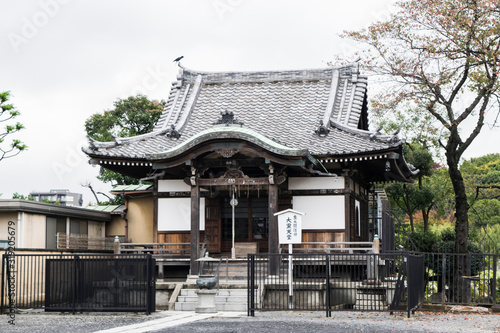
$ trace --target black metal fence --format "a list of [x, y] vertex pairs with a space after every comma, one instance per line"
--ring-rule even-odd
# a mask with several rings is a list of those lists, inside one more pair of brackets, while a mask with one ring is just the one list
[[[420, 255], [398, 254], [250, 254], [248, 258], [248, 315], [253, 316], [255, 311], [306, 310], [311, 311], [325, 311], [327, 316], [331, 316], [331, 311], [344, 310], [377, 311], [407, 311], [408, 315], [423, 301], [424, 291], [424, 260]], [[407, 278], [411, 273], [412, 279]]]
[[431, 303], [444, 304], [489, 305], [499, 304], [500, 299], [500, 275], [498, 270], [500, 267], [500, 255], [484, 254], [475, 253], [463, 254], [423, 253], [425, 267], [425, 302]]
[[4, 309], [14, 306], [20, 308], [43, 308], [47, 311], [66, 311], [71, 312], [96, 311], [117, 311], [144, 312], [148, 314], [155, 311], [155, 260], [149, 255], [62, 255], [20, 254], [15, 256], [4, 254], [2, 260], [1, 292], [0, 309], [3, 314]]

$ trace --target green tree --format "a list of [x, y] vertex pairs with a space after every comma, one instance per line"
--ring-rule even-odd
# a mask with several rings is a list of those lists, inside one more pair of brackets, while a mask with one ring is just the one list
[[17, 192], [15, 192], [14, 194], [13, 192], [12, 199], [18, 199], [34, 201], [34, 198], [29, 196], [26, 196], [22, 194], [20, 194]]
[[429, 185], [428, 181], [424, 182], [424, 178], [430, 176], [432, 172], [434, 164], [432, 155], [426, 147], [420, 144], [414, 143], [405, 145], [404, 154], [406, 160], [420, 170], [417, 183], [411, 184], [393, 183], [385, 187], [387, 193], [393, 202], [409, 217], [411, 230], [413, 232], [415, 231], [414, 222], [414, 215], [417, 210], [421, 210], [424, 222], [424, 231], [427, 232], [429, 223], [429, 215], [436, 201], [435, 189]]
[[[166, 103], [163, 101], [150, 100], [146, 97], [140, 94], [136, 96], [131, 96], [126, 99], [119, 99], [114, 102], [114, 108], [91, 116], [85, 123], [85, 129], [88, 137], [102, 142], [113, 141], [113, 137], [129, 137], [148, 133], [152, 131], [162, 113]], [[122, 185], [125, 184], [137, 184], [139, 180], [102, 168], [97, 178], [104, 182], [109, 182]]]
[[6, 137], [22, 130], [24, 127], [20, 122], [12, 123], [12, 121], [21, 114], [13, 105], [8, 103], [10, 96], [10, 91], [5, 92], [0, 92], [0, 123], [6, 123], [5, 127], [2, 132], [0, 128], [0, 160], [16, 156], [22, 151], [27, 149], [27, 147], [24, 143], [17, 139], [12, 139], [9, 144], [6, 141]]
[[[368, 46], [357, 53], [361, 58], [361, 66], [367, 72], [387, 79], [384, 92], [375, 97], [373, 103], [378, 117], [388, 123], [402, 120], [418, 130], [428, 132], [444, 151], [451, 182], [453, 187], [456, 212], [455, 230], [456, 234], [455, 250], [459, 253], [466, 253], [469, 232], [468, 223], [469, 206], [463, 177], [459, 167], [460, 159], [485, 126], [487, 111], [494, 121], [499, 110], [496, 97], [499, 87], [498, 77], [500, 62], [500, 6], [498, 2], [487, 0], [403, 0], [396, 4], [399, 10], [386, 21], [374, 23], [368, 29], [346, 33], [342, 35]], [[464, 127], [465, 123], [474, 125], [471, 131]]]
[[500, 154], [490, 154], [464, 161], [461, 167], [461, 172], [463, 173], [468, 193], [470, 207], [470, 219], [471, 231], [475, 237], [475, 241], [483, 251], [490, 253], [497, 253], [500, 240], [498, 232], [500, 224]]

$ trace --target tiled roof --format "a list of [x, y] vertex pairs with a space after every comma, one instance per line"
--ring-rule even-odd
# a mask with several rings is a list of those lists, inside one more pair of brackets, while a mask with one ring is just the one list
[[96, 206], [89, 206], [85, 207], [86, 209], [98, 211], [113, 213], [118, 213], [122, 212], [125, 207], [124, 205], [106, 205], [100, 206], [102, 205], [98, 205]]
[[[362, 112], [366, 112], [366, 94], [367, 78], [359, 75], [357, 62], [343, 67], [306, 70], [258, 72], [234, 72], [212, 73], [192, 71], [181, 67], [177, 80], [172, 85], [166, 107], [153, 132], [143, 135], [130, 138], [116, 138], [115, 141], [106, 143], [94, 142], [90, 148], [84, 150], [91, 156], [153, 160], [161, 157], [162, 153], [179, 149], [202, 132], [213, 128], [223, 112], [232, 112], [237, 120], [243, 123], [242, 128], [252, 131], [254, 137], [258, 136], [283, 147], [298, 150], [306, 149], [313, 155], [350, 155], [390, 149], [401, 144], [397, 137], [385, 136], [357, 128]], [[322, 123], [330, 131], [325, 137], [315, 133]]]
[[118, 185], [114, 186], [111, 192], [122, 192], [143, 191], [150, 190], [154, 187], [152, 185], [148, 184], [139, 184], [135, 185]]

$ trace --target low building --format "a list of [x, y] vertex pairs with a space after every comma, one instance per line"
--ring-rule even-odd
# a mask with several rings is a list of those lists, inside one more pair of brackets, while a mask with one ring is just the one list
[[[9, 236], [15, 236], [15, 247], [22, 249], [60, 249], [64, 248], [87, 249], [104, 249], [105, 227], [106, 223], [112, 220], [109, 212], [93, 210], [76, 207], [70, 207], [26, 200], [15, 199], [11, 200], [0, 200], [0, 244], [8, 244]], [[9, 221], [14, 222], [14, 235], [9, 235]], [[92, 239], [98, 240], [94, 245]]]

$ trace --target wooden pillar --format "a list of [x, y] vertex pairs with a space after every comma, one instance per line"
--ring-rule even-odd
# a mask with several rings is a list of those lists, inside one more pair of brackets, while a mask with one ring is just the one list
[[[279, 253], [278, 234], [278, 225], [277, 218], [274, 214], [278, 212], [278, 186], [275, 184], [269, 184], [268, 204], [269, 234], [268, 239], [269, 249], [269, 253], [274, 254]], [[277, 275], [279, 266], [279, 258], [276, 256], [272, 256], [269, 261], [269, 271], [270, 275]]]
[[158, 243], [158, 213], [159, 205], [158, 192], [155, 190], [153, 194], [153, 238], [152, 242], [154, 243]]
[[344, 198], [345, 202], [345, 241], [348, 242], [353, 241], [351, 231], [351, 199], [350, 180], [347, 173], [344, 174], [345, 184], [345, 188], [344, 186], [345, 192]]
[[198, 258], [198, 253], [200, 233], [200, 225], [199, 221], [200, 217], [200, 189], [198, 184], [191, 187], [191, 215], [190, 248], [190, 275], [199, 275], [198, 266], [198, 262], [196, 261]]

